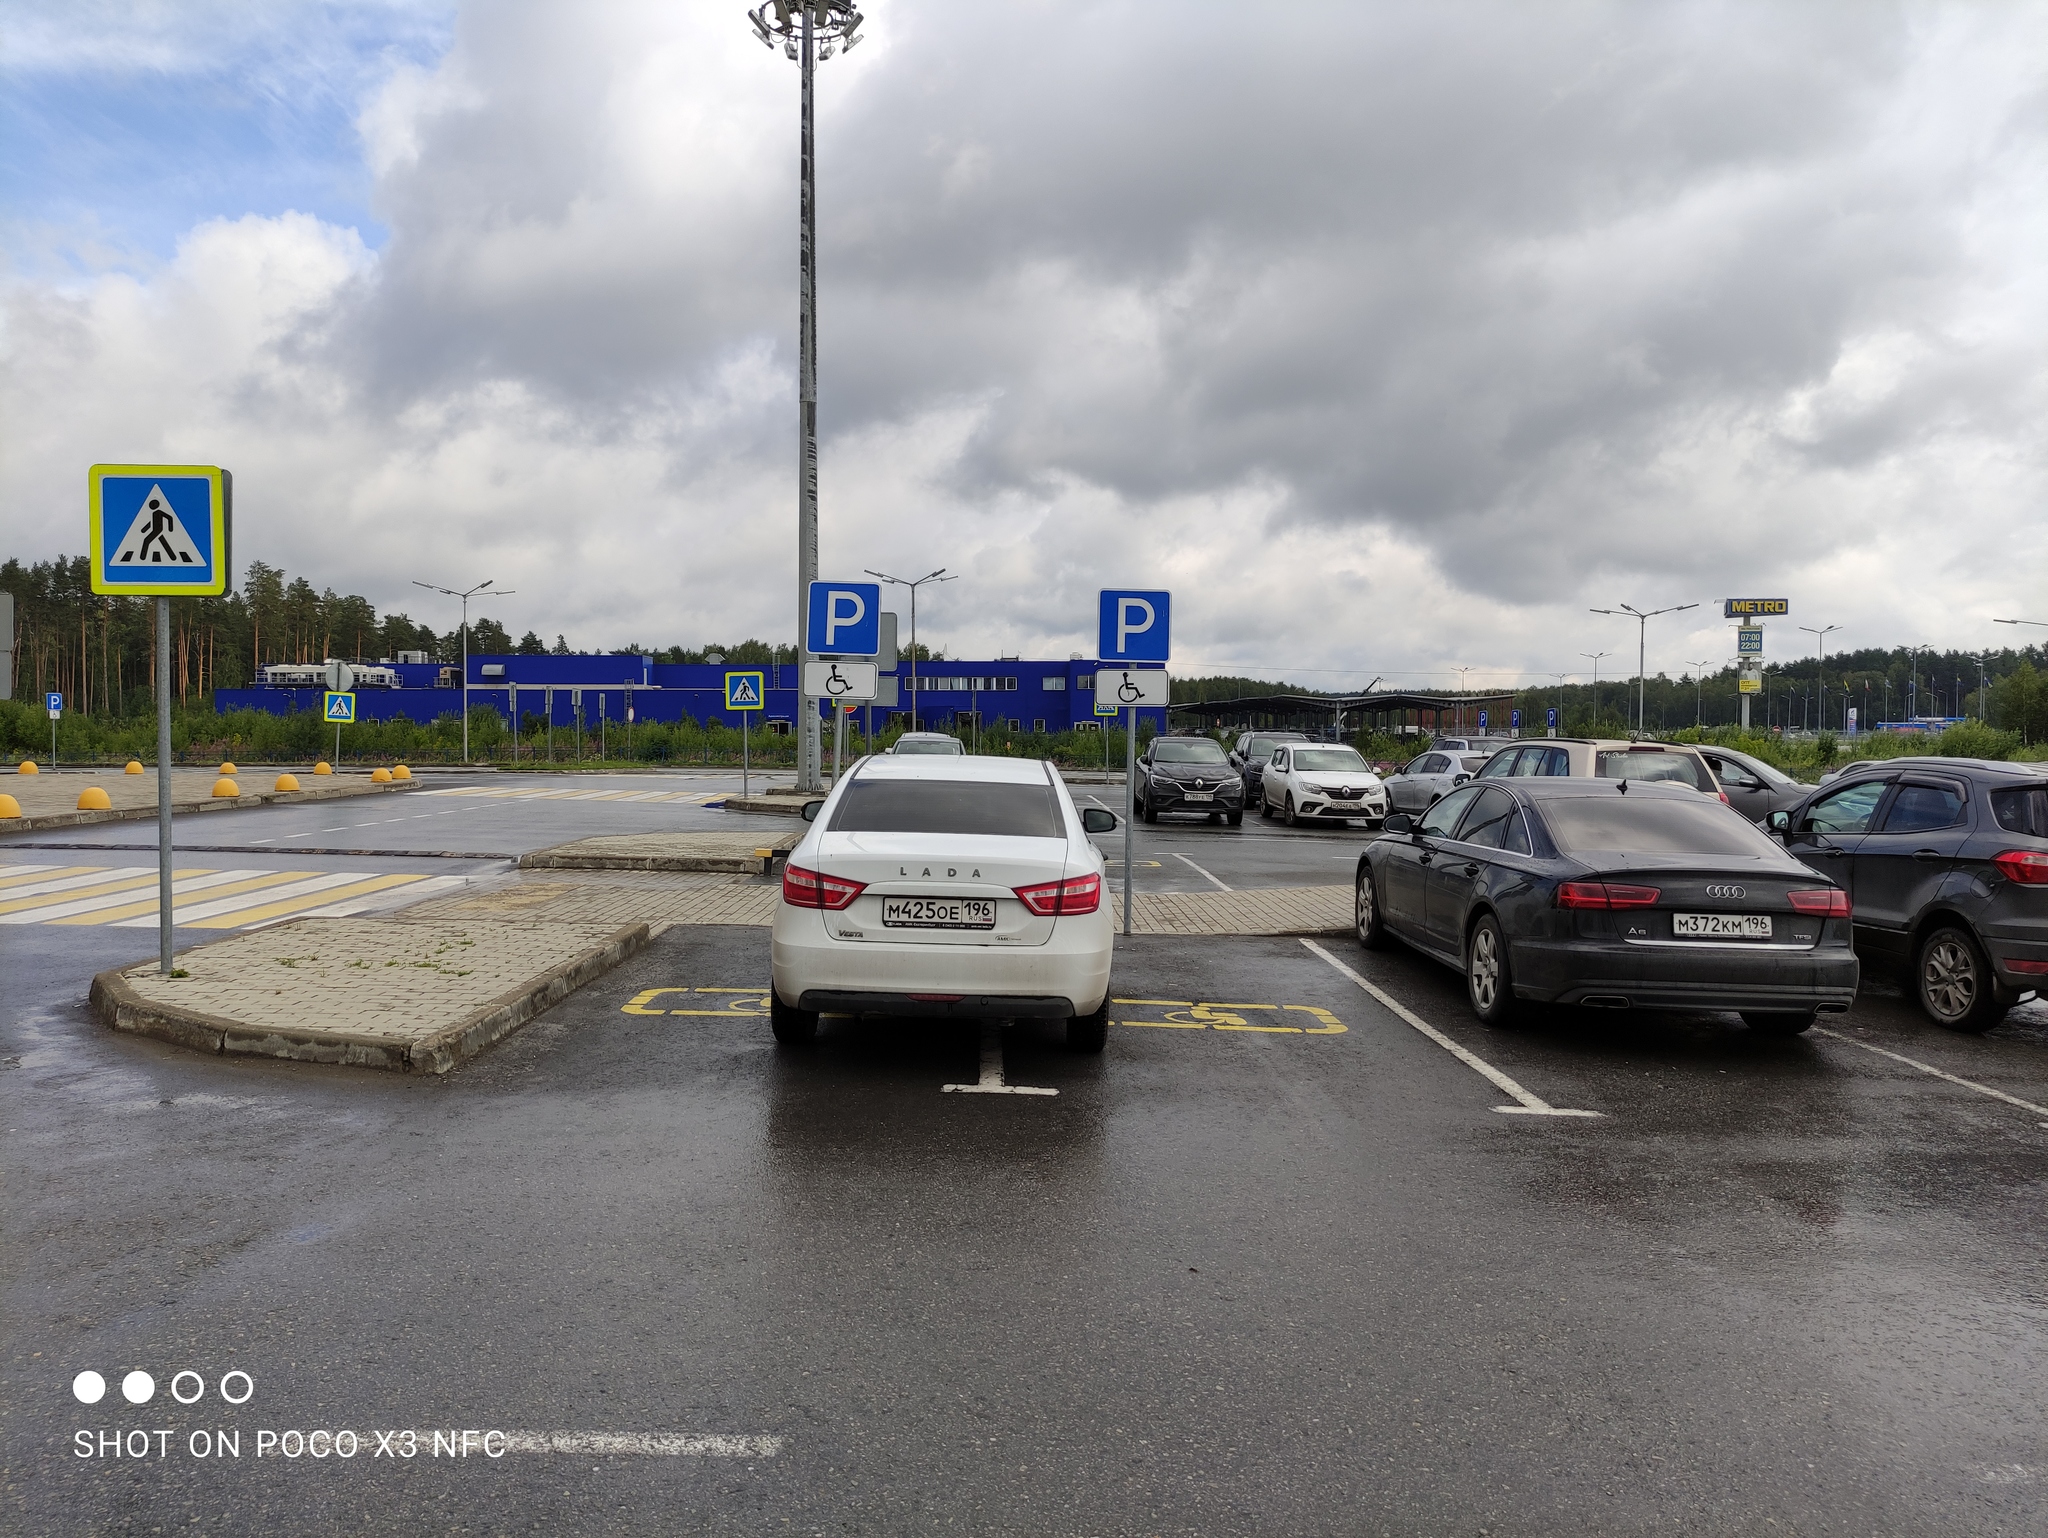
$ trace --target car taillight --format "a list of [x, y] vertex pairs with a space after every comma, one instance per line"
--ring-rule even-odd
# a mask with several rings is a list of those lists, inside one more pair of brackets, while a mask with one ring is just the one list
[[1791, 891], [1787, 897], [1795, 912], [1805, 916], [1847, 919], [1852, 915], [1848, 893], [1838, 889]]
[[1653, 907], [1661, 896], [1658, 888], [1596, 881], [1569, 881], [1559, 884], [1556, 901], [1560, 908], [1604, 910]]
[[2018, 884], [2037, 885], [2048, 885], [2048, 852], [2012, 850], [1995, 855], [1993, 862], [2007, 878]]
[[1102, 884], [1100, 874], [1090, 874], [1085, 876], [1015, 888], [1015, 896], [1036, 916], [1073, 916], [1094, 913], [1100, 908]]
[[791, 864], [785, 865], [782, 888], [783, 900], [791, 906], [837, 911], [846, 908], [865, 890], [865, 884], [832, 877]]

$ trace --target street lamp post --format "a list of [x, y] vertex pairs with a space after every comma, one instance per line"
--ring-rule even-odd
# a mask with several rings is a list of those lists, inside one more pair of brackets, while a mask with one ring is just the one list
[[943, 567], [915, 580], [902, 579], [870, 569], [864, 574], [873, 575], [885, 582], [908, 587], [911, 597], [911, 646], [910, 655], [911, 731], [918, 730], [917, 648], [916, 609], [917, 589], [927, 583], [957, 580], [957, 575], [948, 575]]
[[1927, 643], [1917, 643], [1909, 648], [1909, 686], [1907, 695], [1906, 712], [1909, 723], [1917, 718], [1919, 709], [1917, 694], [1917, 658], [1918, 652], [1929, 648]]
[[1643, 735], [1645, 727], [1646, 661], [1646, 627], [1648, 618], [1672, 612], [1679, 612], [1697, 607], [1697, 602], [1648, 611], [1642, 611], [1624, 602], [1613, 609], [1593, 609], [1589, 611], [1608, 615], [1625, 614], [1639, 618], [1638, 719], [1637, 736]]
[[856, 45], [862, 16], [850, 0], [805, 0], [794, 7], [786, 0], [770, 0], [747, 13], [759, 40], [772, 50], [779, 42], [785, 55], [800, 65], [800, 314], [797, 609], [800, 729], [796, 788], [806, 791], [822, 789], [822, 744], [814, 697], [802, 692], [801, 663], [811, 652], [808, 633], [808, 590], [818, 575], [815, 211], [814, 144], [814, 65]]
[[1457, 731], [1460, 736], [1464, 735], [1463, 716], [1467, 680], [1469, 672], [1473, 670], [1472, 665], [1456, 666], [1452, 670], [1459, 672], [1461, 677], [1457, 719]]
[[1837, 624], [1823, 627], [1798, 626], [1801, 631], [1816, 635], [1816, 693], [1819, 704], [1818, 729], [1826, 731], [1825, 700], [1825, 690], [1823, 674], [1824, 662], [1824, 641], [1827, 634], [1843, 627]]
[[[457, 597], [462, 603], [461, 691], [463, 726], [463, 763], [469, 763], [469, 739], [468, 702], [469, 684], [467, 664], [467, 602], [473, 596], [492, 587], [492, 582], [487, 580], [466, 591], [459, 591], [413, 579], [413, 584], [444, 595]], [[491, 596], [497, 597], [512, 596], [517, 590], [494, 590]], [[517, 723], [515, 719], [514, 728], [516, 742]]]
[[1696, 681], [1696, 728], [1703, 725], [1703, 668], [1713, 659], [1704, 659], [1697, 661], [1682, 659], [1695, 669]]
[[1600, 652], [1579, 654], [1592, 660], [1594, 701], [1593, 706], [1593, 719], [1597, 727], [1600, 704], [1598, 665], [1600, 660], [1611, 653], [1604, 650]]

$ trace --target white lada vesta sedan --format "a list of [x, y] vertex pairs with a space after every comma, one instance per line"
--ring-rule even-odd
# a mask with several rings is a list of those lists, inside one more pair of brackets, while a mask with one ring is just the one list
[[1117, 817], [1099, 808], [1080, 812], [1051, 763], [1006, 757], [883, 757], [864, 758], [831, 793], [787, 861], [772, 931], [772, 1023], [777, 1042], [793, 1046], [813, 1039], [820, 1013], [1065, 1019], [1071, 1048], [1099, 1052], [1105, 1042], [1113, 931], [1102, 857], [1087, 835], [1115, 828]]

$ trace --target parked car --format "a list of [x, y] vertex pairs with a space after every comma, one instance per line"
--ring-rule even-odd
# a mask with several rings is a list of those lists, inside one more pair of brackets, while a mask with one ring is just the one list
[[1870, 964], [1895, 971], [1931, 1020], [1952, 1030], [1975, 1033], [1990, 1029], [2017, 1001], [2048, 987], [2048, 771], [2038, 766], [1973, 760], [1908, 758], [1878, 762], [1812, 791], [1796, 808], [1771, 813], [1768, 824], [1789, 852], [1845, 887], [1855, 907], [1854, 940]]
[[1697, 749], [1712, 771], [1729, 804], [1756, 823], [1763, 824], [1771, 811], [1789, 809], [1803, 799], [1813, 787], [1797, 780], [1751, 755], [1727, 748], [1703, 744]]
[[1079, 812], [1053, 764], [1033, 759], [917, 756], [864, 758], [809, 815], [812, 824], [787, 859], [771, 932], [771, 1025], [778, 1043], [797, 1046], [814, 1038], [820, 1013], [1065, 1019], [1069, 1047], [1099, 1053], [1106, 1038], [1112, 939], [1111, 911], [1103, 899], [1105, 860], [1088, 835], [1115, 829], [1116, 816], [1098, 807]]
[[1311, 743], [1278, 744], [1262, 774], [1259, 811], [1267, 819], [1280, 814], [1290, 828], [1308, 822], [1333, 822], [1342, 824], [1355, 819], [1378, 821], [1387, 814], [1387, 794], [1382, 780], [1352, 747]]
[[1227, 820], [1230, 826], [1241, 826], [1244, 814], [1243, 784], [1221, 746], [1208, 737], [1157, 737], [1137, 760], [1137, 780], [1134, 791], [1138, 813], [1147, 823], [1156, 823], [1160, 815], [1184, 813], [1205, 816], [1211, 823]]
[[1295, 731], [1278, 731], [1256, 730], [1240, 734], [1233, 744], [1229, 757], [1242, 778], [1243, 790], [1242, 806], [1256, 806], [1264, 767], [1269, 761], [1274, 747], [1284, 742], [1308, 742], [1313, 740], [1307, 734]]
[[895, 755], [921, 755], [966, 756], [966, 747], [959, 739], [948, 734], [932, 732], [905, 732], [886, 752]]
[[1421, 812], [1479, 772], [1492, 755], [1481, 753], [1465, 754], [1433, 749], [1410, 761], [1395, 774], [1384, 778], [1390, 811]]
[[1472, 737], [1437, 737], [1431, 745], [1442, 750], [1464, 753], [1480, 753], [1491, 754], [1513, 745], [1514, 739], [1501, 737], [1476, 736]]
[[1675, 783], [1727, 801], [1713, 772], [1699, 750], [1689, 745], [1646, 741], [1559, 738], [1530, 742], [1493, 756], [1475, 777], [1483, 779], [1573, 777]]
[[1846, 892], [1808, 868], [1733, 810], [1675, 784], [1552, 777], [1479, 781], [1454, 790], [1417, 819], [1396, 812], [1358, 861], [1355, 874], [1356, 936], [1369, 949], [1397, 938], [1465, 974], [1470, 1004], [1483, 1023], [1506, 1025], [1524, 1000], [1618, 1008], [1734, 1009], [1758, 1033], [1789, 1036], [1808, 1029], [1817, 1014], [1847, 1011], [1859, 981]]

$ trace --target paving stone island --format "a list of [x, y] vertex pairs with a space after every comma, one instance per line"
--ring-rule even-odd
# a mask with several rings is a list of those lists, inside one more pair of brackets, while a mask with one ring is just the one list
[[801, 840], [801, 833], [775, 835], [686, 831], [595, 836], [527, 853], [518, 862], [522, 869], [616, 870], [629, 871], [707, 871], [760, 874], [768, 870], [777, 854], [786, 852]]
[[106, 1025], [215, 1053], [238, 1053], [428, 1073], [444, 1073], [643, 947], [650, 936], [649, 925], [500, 919], [494, 922], [387, 918], [303, 919], [240, 934], [178, 955], [179, 975], [166, 976], [151, 962], [100, 973], [91, 986], [91, 1004]]

